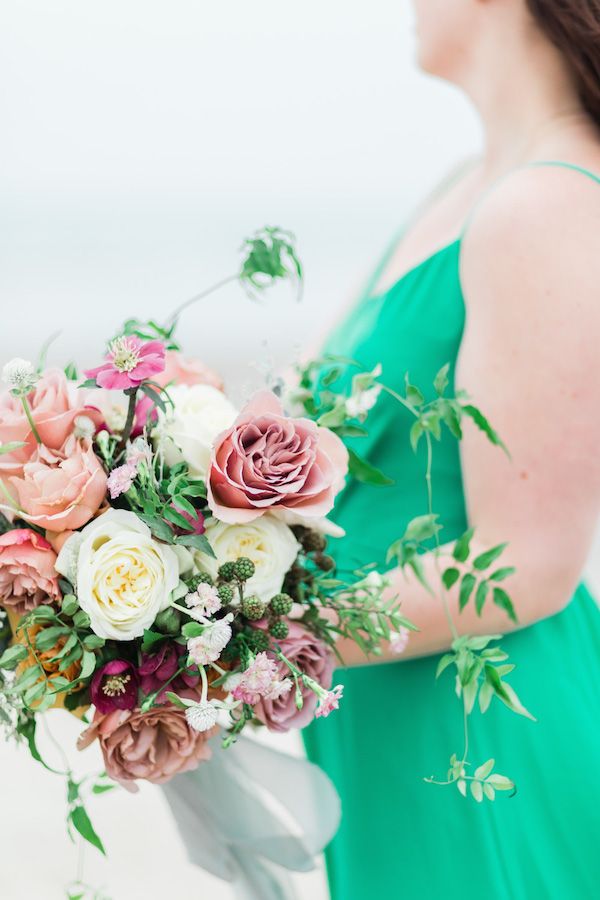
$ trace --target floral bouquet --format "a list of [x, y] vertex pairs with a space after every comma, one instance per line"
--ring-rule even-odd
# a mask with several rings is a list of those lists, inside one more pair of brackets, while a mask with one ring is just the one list
[[[309, 418], [287, 415], [277, 391], [261, 390], [238, 411], [225, 393], [220, 377], [201, 363], [183, 356], [173, 334], [182, 307], [166, 326], [131, 319], [108, 344], [104, 362], [79, 376], [72, 364], [61, 370], [14, 359], [3, 367], [4, 392], [0, 395], [0, 469], [3, 513], [0, 523], [0, 604], [4, 611], [0, 665], [0, 714], [14, 735], [24, 737], [38, 760], [35, 733], [37, 717], [51, 707], [64, 706], [86, 722], [78, 746], [99, 742], [108, 778], [131, 788], [139, 778], [161, 784], [209, 759], [209, 739], [220, 731], [226, 747], [252, 722], [276, 733], [305, 726], [313, 717], [327, 716], [339, 706], [342, 690], [332, 685], [336, 637], [355, 639], [367, 654], [412, 626], [399, 615], [396, 602], [383, 599], [383, 580], [375, 572], [358, 571], [349, 582], [336, 577], [326, 540], [337, 531], [327, 517], [348, 473], [348, 454], [339, 435]], [[302, 274], [289, 235], [273, 228], [248, 242], [238, 278], [253, 293], [279, 277]], [[69, 826], [102, 850], [84, 806], [79, 784], [69, 770]]]

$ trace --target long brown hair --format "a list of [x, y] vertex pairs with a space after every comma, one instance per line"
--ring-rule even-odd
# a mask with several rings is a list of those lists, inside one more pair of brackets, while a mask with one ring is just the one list
[[585, 109], [600, 127], [600, 0], [526, 0], [529, 10], [545, 34], [563, 54], [570, 66], [575, 76], [580, 98]]

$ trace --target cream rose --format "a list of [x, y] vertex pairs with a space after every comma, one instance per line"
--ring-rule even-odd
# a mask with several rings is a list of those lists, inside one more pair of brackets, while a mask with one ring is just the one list
[[216, 437], [233, 423], [238, 412], [221, 391], [208, 384], [170, 386], [168, 393], [174, 404], [165, 415], [161, 415], [155, 433], [155, 437], [168, 465], [173, 465], [183, 460], [189, 465], [191, 475], [204, 478], [209, 465], [213, 443]]
[[255, 575], [246, 583], [245, 594], [258, 594], [262, 599], [267, 600], [281, 591], [285, 575], [293, 564], [299, 551], [300, 547], [291, 529], [284, 523], [270, 514], [267, 514], [249, 523], [231, 525], [212, 519], [207, 522], [205, 532], [216, 558], [212, 558], [198, 551], [196, 555], [196, 562], [199, 567], [213, 576], [217, 574], [218, 567], [225, 562], [232, 561], [240, 557], [248, 557], [254, 563], [256, 570]]
[[142, 635], [144, 630], [152, 625], [158, 613], [169, 605], [172, 591], [177, 587], [179, 580], [178, 558], [171, 548], [156, 541], [152, 536], [150, 530], [134, 513], [124, 510], [110, 509], [68, 540], [59, 555], [55, 568], [66, 577], [75, 578], [77, 595], [81, 608], [89, 615], [92, 630], [102, 638], [128, 641]]

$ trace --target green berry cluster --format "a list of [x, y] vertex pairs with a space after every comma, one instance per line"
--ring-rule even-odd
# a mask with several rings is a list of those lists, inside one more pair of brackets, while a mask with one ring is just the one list
[[293, 604], [293, 599], [288, 593], [279, 593], [270, 600], [269, 608], [272, 613], [277, 616], [287, 615], [291, 612]]

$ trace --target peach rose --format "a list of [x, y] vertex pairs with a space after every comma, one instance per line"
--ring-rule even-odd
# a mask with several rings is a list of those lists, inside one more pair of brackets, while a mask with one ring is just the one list
[[30, 529], [14, 529], [0, 536], [0, 604], [21, 616], [42, 604], [59, 600], [61, 596], [56, 571], [54, 567], [57, 557], [49, 543], [42, 537]]
[[220, 434], [215, 440], [207, 482], [208, 505], [216, 518], [227, 523], [249, 522], [267, 512], [278, 513], [283, 517], [321, 518], [331, 511], [336, 495], [343, 486], [348, 464], [348, 453], [341, 440], [330, 430], [318, 426], [308, 419], [285, 416], [280, 401], [273, 393], [263, 391], [256, 394], [241, 412], [232, 427]]
[[42, 444], [38, 446], [28, 462], [24, 465], [22, 477], [13, 476], [10, 481], [15, 491], [19, 505], [23, 511], [21, 515], [26, 521], [53, 532], [78, 529], [89, 521], [98, 510], [104, 499], [106, 492], [107, 476], [99, 460], [94, 454], [90, 439], [78, 439], [71, 435], [60, 449], [51, 449]]
[[167, 351], [165, 359], [166, 364], [163, 372], [153, 378], [158, 384], [164, 387], [172, 383], [191, 386], [197, 384], [208, 384], [219, 390], [223, 390], [223, 383], [220, 377], [200, 360], [186, 358], [177, 351]]
[[[89, 416], [97, 425], [98, 412], [85, 405], [85, 392], [77, 389], [75, 385], [68, 381], [64, 373], [58, 369], [48, 369], [41, 376], [32, 392], [27, 398], [36, 428], [43, 444], [50, 449], [57, 449], [61, 447], [72, 430], [76, 418], [81, 415]], [[21, 475], [24, 465], [35, 450], [36, 443], [20, 399], [14, 396], [7, 389], [0, 392], [0, 442], [4, 444], [15, 441], [26, 442], [25, 446], [12, 453], [0, 456], [0, 476]]]
[[137, 779], [142, 779], [155, 783], [164, 783], [176, 775], [196, 768], [199, 763], [210, 758], [212, 752], [206, 741], [218, 731], [217, 727], [202, 733], [193, 730], [188, 724], [183, 710], [168, 705], [156, 707], [145, 713], [139, 711], [117, 710], [104, 716], [96, 712], [92, 725], [80, 736], [77, 746], [81, 751], [97, 738], [100, 744], [107, 774], [124, 785]]

